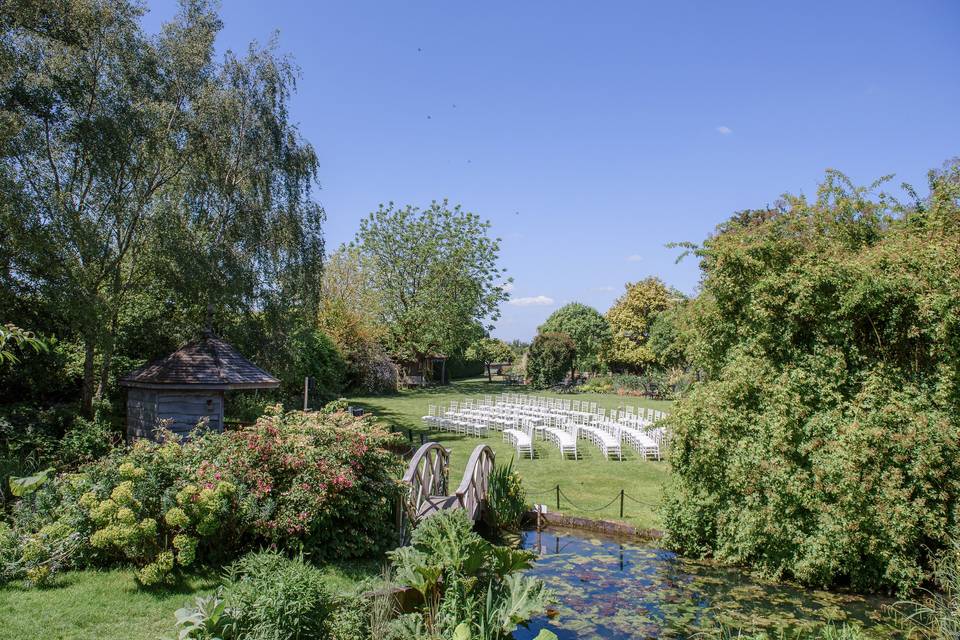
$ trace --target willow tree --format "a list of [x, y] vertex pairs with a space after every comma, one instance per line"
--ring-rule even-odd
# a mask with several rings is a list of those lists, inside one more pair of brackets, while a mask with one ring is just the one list
[[499, 304], [509, 296], [501, 285], [503, 270], [498, 267], [499, 239], [489, 237], [490, 223], [458, 206], [450, 207], [445, 201], [432, 203], [427, 208], [383, 206], [362, 221], [353, 244], [359, 252], [372, 285], [381, 295], [380, 319], [387, 332], [385, 341], [392, 354], [401, 359], [410, 359], [422, 364], [427, 357], [439, 353], [452, 353], [466, 348], [475, 337], [476, 323], [484, 323], [488, 330], [499, 316]]
[[323, 213], [308, 198], [316, 167], [315, 155], [286, 120], [286, 104], [293, 78], [289, 63], [257, 50], [242, 60], [229, 55], [222, 65], [213, 60], [213, 42], [221, 24], [206, 1], [184, 1], [179, 14], [154, 37], [144, 33], [140, 25], [142, 6], [125, 0], [48, 2], [6, 3], [0, 9], [0, 181], [4, 242], [2, 279], [6, 296], [42, 300], [59, 315], [69, 337], [83, 344], [83, 407], [89, 412], [93, 397], [104, 393], [123, 313], [140, 286], [167, 272], [168, 297], [181, 302], [229, 294], [236, 304], [250, 306], [294, 292], [310, 295], [310, 273], [323, 255], [318, 226]]

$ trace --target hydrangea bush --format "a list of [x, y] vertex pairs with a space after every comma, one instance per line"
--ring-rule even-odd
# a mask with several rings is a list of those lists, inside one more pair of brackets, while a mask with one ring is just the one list
[[312, 557], [353, 557], [375, 553], [394, 545], [393, 511], [399, 491], [399, 459], [386, 449], [395, 437], [368, 418], [355, 418], [345, 413], [286, 413], [274, 406], [253, 427], [221, 434], [199, 434], [182, 445], [170, 434], [160, 444], [143, 440], [82, 468], [76, 473], [62, 475], [19, 503], [13, 513], [13, 526], [0, 531], [0, 577], [23, 577], [41, 584], [54, 572], [68, 566], [106, 566], [124, 563], [138, 567], [138, 581], [147, 586], [171, 581], [177, 570], [200, 561], [230, 559], [243, 550], [266, 545], [308, 551]]

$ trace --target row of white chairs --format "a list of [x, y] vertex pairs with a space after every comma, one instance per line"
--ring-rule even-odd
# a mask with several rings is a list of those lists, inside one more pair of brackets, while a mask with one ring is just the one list
[[622, 443], [627, 444], [645, 459], [660, 459], [666, 433], [662, 427], [656, 427], [654, 422], [666, 416], [664, 412], [643, 409], [643, 413], [636, 413], [631, 406], [608, 411], [593, 403], [515, 394], [502, 394], [498, 399], [486, 395], [482, 400], [466, 399], [461, 402], [451, 401], [447, 407], [429, 405], [428, 414], [422, 417], [429, 427], [479, 437], [487, 435], [492, 429], [502, 431], [504, 440], [512, 443], [520, 457], [533, 457], [535, 434], [557, 446], [562, 456], [578, 458], [577, 441], [582, 438], [592, 442], [608, 460], [612, 457], [623, 460]]

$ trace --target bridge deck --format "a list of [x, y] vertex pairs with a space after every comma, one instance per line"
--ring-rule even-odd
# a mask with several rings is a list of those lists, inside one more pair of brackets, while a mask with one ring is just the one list
[[434, 495], [425, 498], [418, 511], [418, 519], [422, 519], [430, 516], [441, 510], [450, 509], [455, 509], [460, 507], [459, 501], [457, 495]]

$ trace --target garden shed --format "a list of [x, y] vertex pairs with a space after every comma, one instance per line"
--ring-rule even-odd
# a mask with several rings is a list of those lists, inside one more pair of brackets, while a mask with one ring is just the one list
[[120, 380], [120, 385], [127, 388], [127, 439], [131, 441], [142, 438], [155, 439], [155, 430], [166, 420], [166, 428], [180, 435], [189, 433], [201, 422], [205, 422], [210, 429], [222, 432], [224, 427], [224, 395], [227, 391], [277, 388], [280, 381], [245, 358], [235, 348], [206, 330], [200, 339], [189, 342], [171, 354], [132, 371]]

